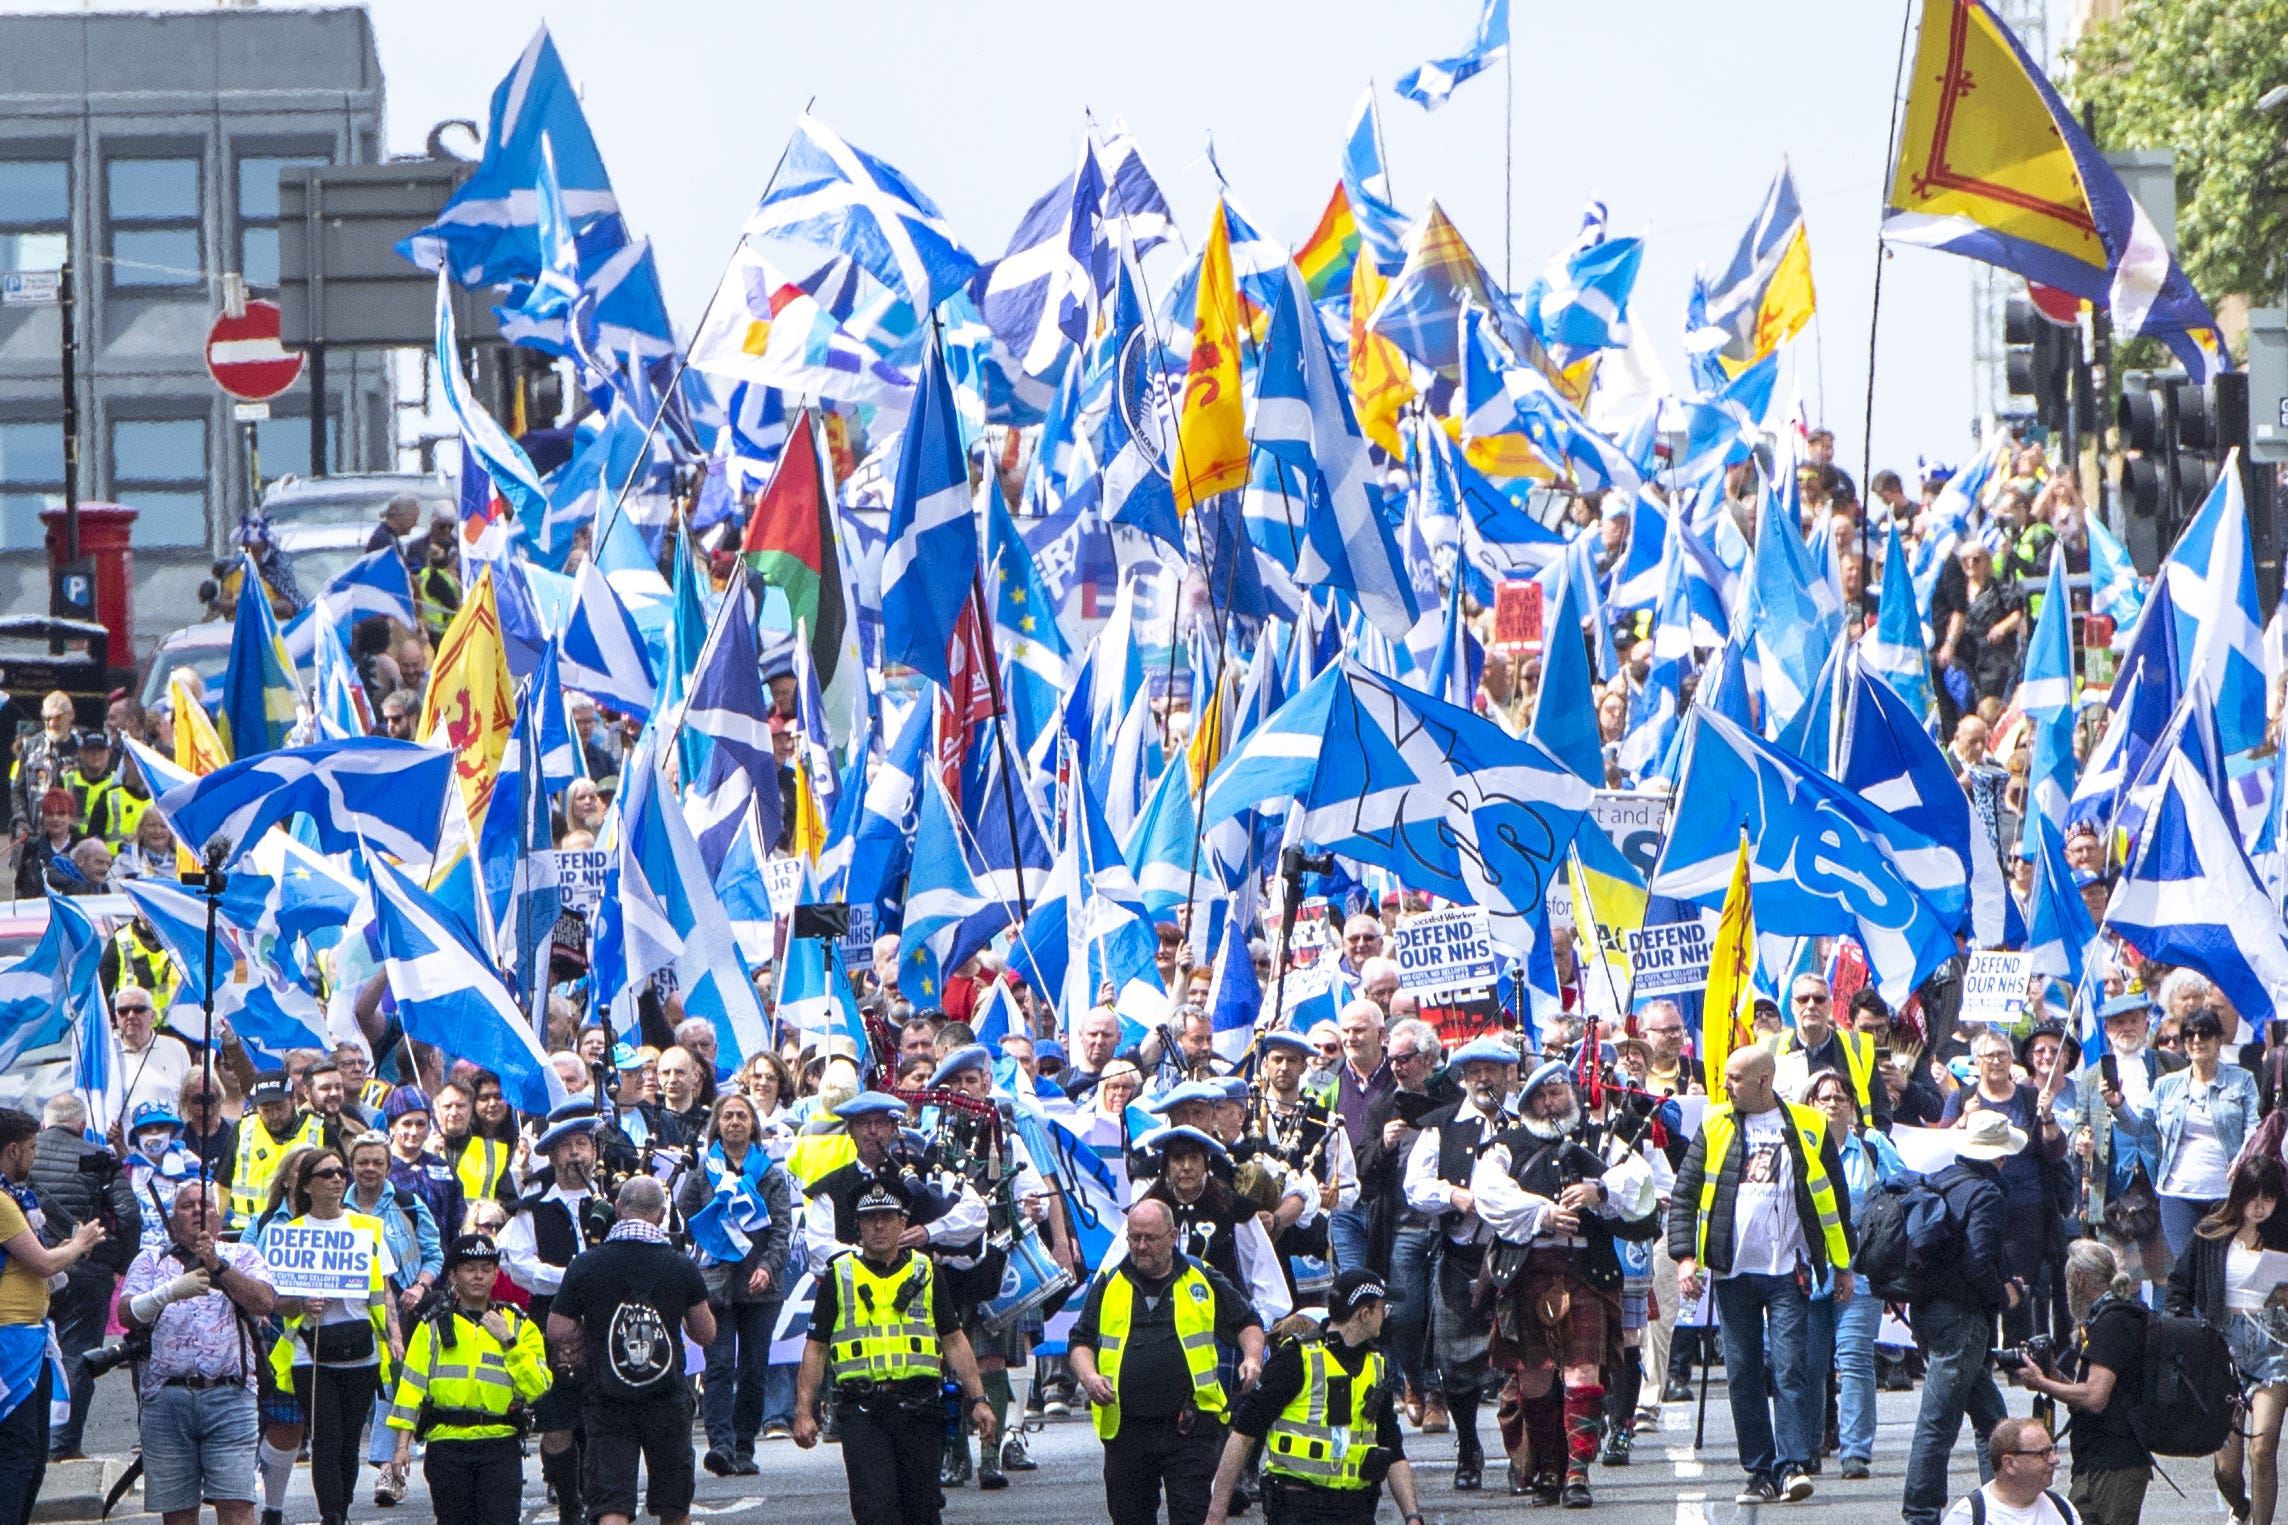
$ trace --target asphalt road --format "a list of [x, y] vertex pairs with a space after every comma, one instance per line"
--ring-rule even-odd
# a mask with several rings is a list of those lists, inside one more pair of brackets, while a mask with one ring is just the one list
[[[1743, 1514], [1764, 1512], [1778, 1525], [1797, 1516], [1863, 1524], [1897, 1519], [1904, 1463], [1918, 1394], [1882, 1394], [1874, 1475], [1869, 1481], [1842, 1482], [1831, 1457], [1813, 1498], [1800, 1504], [1745, 1511], [1732, 1502], [1740, 1477], [1732, 1450], [1729, 1414], [1720, 1377], [1710, 1388], [1705, 1448], [1692, 1449], [1694, 1408], [1670, 1404], [1658, 1431], [1637, 1436], [1632, 1466], [1594, 1469], [1595, 1517], [1635, 1525], [1727, 1525]], [[1030, 1437], [1040, 1470], [1013, 1476], [1009, 1489], [981, 1494], [974, 1486], [950, 1491], [945, 1520], [1000, 1525], [1104, 1519], [1100, 1448], [1084, 1416], [1074, 1416]], [[760, 1477], [716, 1479], [701, 1471], [693, 1516], [710, 1521], [764, 1521], [771, 1525], [828, 1525], [848, 1518], [840, 1450], [825, 1444], [808, 1453], [776, 1440], [759, 1446]], [[1507, 1495], [1499, 1462], [1488, 1466], [1485, 1492], [1460, 1495], [1451, 1489], [1453, 1438], [1408, 1435], [1408, 1449], [1421, 1489], [1426, 1525], [1515, 1514], [1531, 1506]], [[2204, 1460], [2171, 1459], [2162, 1468], [2190, 1498], [2181, 1498], [2158, 1476], [2148, 1494], [2144, 1520], [2155, 1525], [2210, 1525], [2220, 1514]], [[128, 1455], [133, 1443], [133, 1406], [123, 1376], [103, 1380], [88, 1432], [89, 1454]], [[360, 1525], [394, 1525], [432, 1517], [417, 1461], [408, 1499], [392, 1510], [371, 1505], [372, 1471], [364, 1472], [353, 1517]], [[306, 1468], [298, 1469], [286, 1513], [287, 1525], [308, 1525], [318, 1519]], [[527, 1461], [524, 1518], [528, 1525], [554, 1525], [534, 1460]], [[1966, 1433], [1953, 1456], [1958, 1494], [1975, 1483], [1975, 1467]], [[155, 1522], [155, 1516], [137, 1514], [140, 1493], [130, 1492], [113, 1518]], [[2028, 1412], [2028, 1394], [2009, 1393], [2012, 1413]], [[1494, 1440], [1490, 1405], [1481, 1419], [1481, 1436]], [[2065, 1490], [2069, 1468], [2061, 1460], [2056, 1487]], [[1380, 1518], [1395, 1522], [1396, 1510], [1386, 1501]]]

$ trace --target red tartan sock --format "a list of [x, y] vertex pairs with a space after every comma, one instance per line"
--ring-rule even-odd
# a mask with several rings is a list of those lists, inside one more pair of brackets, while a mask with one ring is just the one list
[[1601, 1434], [1602, 1403], [1605, 1390], [1601, 1385], [1568, 1386], [1564, 1388], [1563, 1406], [1568, 1442], [1569, 1460], [1574, 1467], [1584, 1467], [1595, 1460]]

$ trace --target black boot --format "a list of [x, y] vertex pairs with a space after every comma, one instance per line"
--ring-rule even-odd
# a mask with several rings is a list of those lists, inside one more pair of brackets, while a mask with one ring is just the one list
[[1480, 1398], [1478, 1390], [1474, 1386], [1465, 1391], [1447, 1393], [1449, 1411], [1457, 1438], [1457, 1456], [1453, 1484], [1456, 1491], [1477, 1491], [1482, 1487], [1483, 1450], [1475, 1427]]
[[[1642, 1368], [1632, 1359], [1624, 1361], [1614, 1374], [1607, 1388], [1604, 1405], [1605, 1423], [1605, 1446], [1601, 1461], [1608, 1466], [1628, 1465], [1642, 1378]], [[1635, 1352], [1626, 1352], [1632, 1358]]]
[[542, 1452], [541, 1462], [543, 1478], [555, 1494], [559, 1525], [586, 1525], [581, 1476], [579, 1448], [576, 1443], [557, 1453]]

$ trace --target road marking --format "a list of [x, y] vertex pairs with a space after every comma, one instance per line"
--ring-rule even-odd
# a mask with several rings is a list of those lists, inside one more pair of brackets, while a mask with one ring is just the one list
[[1689, 1447], [1665, 1447], [1663, 1451], [1678, 1480], [1692, 1480], [1706, 1477], [1706, 1467]]

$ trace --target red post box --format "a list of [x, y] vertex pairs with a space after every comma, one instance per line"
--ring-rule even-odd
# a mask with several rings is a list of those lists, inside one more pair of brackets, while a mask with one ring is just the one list
[[[132, 668], [135, 663], [132, 605], [133, 577], [132, 526], [140, 511], [118, 503], [94, 502], [78, 505], [80, 557], [93, 581], [92, 617], [111, 632], [106, 660], [113, 667]], [[65, 558], [65, 512], [60, 506], [42, 509], [50, 567], [62, 570]]]

